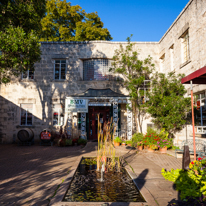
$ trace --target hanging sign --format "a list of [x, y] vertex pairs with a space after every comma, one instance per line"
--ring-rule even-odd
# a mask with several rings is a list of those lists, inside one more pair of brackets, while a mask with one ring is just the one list
[[66, 102], [65, 106], [66, 104], [65, 108], [66, 112], [72, 112], [83, 113], [87, 113], [88, 111], [88, 101], [87, 99], [73, 98], [66, 98]]

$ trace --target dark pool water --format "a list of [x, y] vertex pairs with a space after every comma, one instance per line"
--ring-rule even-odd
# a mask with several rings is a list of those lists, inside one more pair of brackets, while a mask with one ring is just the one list
[[126, 171], [122, 166], [119, 172], [104, 172], [104, 182], [99, 181], [101, 174], [96, 171], [96, 164], [88, 165], [80, 163], [75, 174], [66, 194], [63, 201], [70, 202], [106, 202], [104, 201], [111, 202], [146, 202], [142, 196], [132, 180]]

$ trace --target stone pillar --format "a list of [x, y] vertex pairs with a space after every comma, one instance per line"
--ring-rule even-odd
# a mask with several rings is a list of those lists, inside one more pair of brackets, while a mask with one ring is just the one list
[[73, 116], [71, 112], [68, 113], [67, 127], [67, 134], [70, 136], [72, 136], [72, 116]]
[[86, 139], [87, 139], [86, 136], [86, 113], [81, 113], [81, 138]]
[[[131, 109], [130, 111], [127, 107], [127, 138], [128, 140], [132, 139], [132, 114]], [[127, 102], [130, 108], [132, 108], [132, 104], [130, 100], [127, 101]]]
[[114, 99], [113, 104], [113, 125], [115, 129], [116, 127], [116, 130], [114, 134], [114, 137], [117, 137], [118, 135], [118, 130], [117, 132], [118, 128], [118, 99]]

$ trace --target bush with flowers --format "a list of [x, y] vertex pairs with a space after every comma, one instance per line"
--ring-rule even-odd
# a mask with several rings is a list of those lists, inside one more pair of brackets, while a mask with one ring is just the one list
[[168, 138], [168, 134], [163, 128], [159, 133], [159, 131], [152, 128], [148, 128], [146, 135], [144, 136], [143, 141], [142, 141], [144, 145], [149, 146], [151, 147], [149, 148], [155, 149], [167, 147], [168, 148], [172, 146], [172, 139], [170, 139]]
[[165, 169], [162, 169], [162, 174], [166, 180], [168, 180], [174, 182], [178, 191], [180, 191], [180, 196], [182, 200], [189, 202], [197, 202], [201, 204], [199, 205], [206, 205], [206, 159], [198, 158], [198, 160], [194, 161], [189, 164], [189, 169], [186, 171], [180, 169], [168, 171], [165, 171]]

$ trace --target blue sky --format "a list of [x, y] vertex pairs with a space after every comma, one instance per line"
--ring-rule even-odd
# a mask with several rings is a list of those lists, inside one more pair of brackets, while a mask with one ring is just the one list
[[104, 28], [108, 28], [113, 38], [113, 41], [125, 41], [127, 37], [133, 34], [132, 41], [159, 41], [163, 35], [167, 30], [189, 1], [190, 0], [126, 0], [71, 0], [71, 5], [79, 5], [88, 13], [97, 11], [99, 16], [104, 24]]

